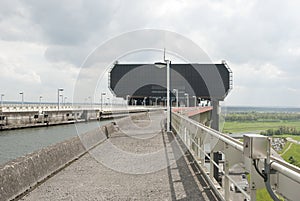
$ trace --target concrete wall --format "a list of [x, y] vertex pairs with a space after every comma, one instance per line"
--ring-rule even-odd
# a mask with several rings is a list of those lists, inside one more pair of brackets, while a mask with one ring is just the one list
[[[0, 201], [9, 200], [13, 199], [27, 190], [34, 186], [41, 181], [69, 163], [83, 154], [89, 149], [95, 145], [106, 139], [105, 135], [103, 132], [103, 128], [99, 128], [95, 130], [85, 134], [42, 149], [33, 153], [16, 159], [5, 164], [0, 167]], [[106, 125], [107, 130], [110, 132], [114, 132], [114, 125], [111, 123]]]

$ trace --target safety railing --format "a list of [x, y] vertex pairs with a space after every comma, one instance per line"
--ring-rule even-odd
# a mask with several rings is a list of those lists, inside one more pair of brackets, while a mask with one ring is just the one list
[[[189, 118], [178, 113], [172, 112], [172, 127], [183, 142], [194, 158], [197, 162], [203, 174], [218, 197], [222, 200], [256, 200], [256, 194], [258, 189], [262, 189], [267, 187], [268, 192], [274, 192], [275, 199], [279, 196], [286, 200], [298, 200], [300, 196], [300, 169], [274, 156], [269, 155], [268, 160], [256, 160], [255, 165], [253, 164], [254, 160], [244, 155], [244, 146], [243, 142], [234, 139], [227, 135], [205, 126]], [[213, 160], [214, 153], [219, 153], [222, 157], [218, 163]], [[214, 178], [215, 167], [219, 168], [218, 169], [219, 180]], [[264, 174], [267, 178], [263, 178]]]

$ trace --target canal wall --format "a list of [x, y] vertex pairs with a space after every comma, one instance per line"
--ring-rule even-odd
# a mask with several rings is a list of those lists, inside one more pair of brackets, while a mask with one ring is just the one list
[[0, 200], [2, 201], [14, 199], [47, 178], [84, 154], [90, 149], [97, 145], [106, 139], [105, 132], [106, 130], [110, 134], [115, 131], [116, 123], [110, 123], [97, 129], [54, 145], [52, 145], [22, 157], [18, 158], [0, 166]]
[[[0, 107], [0, 131], [5, 130], [27, 128], [47, 126], [50, 126], [80, 122], [105, 119], [116, 118], [127, 116], [132, 113], [138, 113], [142, 112], [149, 111], [149, 109], [143, 108], [127, 108], [113, 109], [102, 111], [98, 108], [74, 108], [67, 106], [62, 107], [58, 110], [55, 106], [32, 106], [20, 107], [13, 106], [15, 107]], [[158, 108], [150, 108], [155, 110]]]

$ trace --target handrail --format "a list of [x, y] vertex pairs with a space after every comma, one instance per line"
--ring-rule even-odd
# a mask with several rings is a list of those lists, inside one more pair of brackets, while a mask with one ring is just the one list
[[[236, 161], [229, 155], [237, 154], [241, 156], [242, 160], [241, 162], [245, 165], [247, 170], [253, 170], [252, 163], [245, 163], [246, 159], [243, 154], [243, 143], [225, 134], [205, 126], [198, 122], [179, 113], [172, 112], [172, 126], [187, 148], [192, 154], [195, 160], [198, 161], [200, 157], [199, 154], [202, 153], [202, 157], [205, 157], [210, 160], [210, 165], [220, 167], [219, 165], [215, 163], [207, 153], [205, 153], [203, 140], [218, 139], [219, 146], [216, 151], [222, 152], [225, 156], [225, 163], [230, 164], [231, 160]], [[277, 177], [271, 177], [271, 183], [275, 191], [284, 197], [292, 200], [297, 199], [297, 189], [300, 189], [300, 168], [299, 168], [271, 155], [270, 168], [272, 169], [272, 173], [277, 174]], [[250, 195], [239, 186], [237, 184], [229, 175], [229, 169], [220, 172], [224, 174], [224, 179], [227, 180], [227, 184], [232, 183], [242, 192], [247, 199], [255, 200], [253, 189], [251, 189], [251, 193]], [[225, 186], [221, 189], [222, 199], [225, 200], [229, 200], [229, 185]], [[214, 180], [212, 176], [212, 172], [210, 172], [208, 177], [210, 185], [214, 185]], [[230, 154], [226, 155], [226, 149], [233, 147], [233, 153], [231, 149]], [[289, 183], [290, 179], [296, 183], [292, 186], [286, 187]], [[199, 161], [201, 168], [205, 168], [201, 161]], [[218, 190], [216, 187], [212, 186], [212, 189]], [[256, 171], [249, 174], [256, 174]], [[210, 144], [206, 140], [205, 144]], [[255, 183], [260, 181], [253, 180]], [[210, 147], [211, 151], [214, 149]], [[208, 172], [203, 170], [204, 173]], [[224, 144], [221, 147], [220, 144]], [[193, 150], [197, 148], [197, 151]], [[257, 179], [256, 177], [251, 179]], [[261, 180], [263, 178], [257, 178]]]

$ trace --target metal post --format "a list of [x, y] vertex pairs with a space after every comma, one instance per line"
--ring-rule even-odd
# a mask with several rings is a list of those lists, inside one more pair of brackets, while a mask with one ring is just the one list
[[1, 94], [1, 107], [3, 104], [3, 100], [4, 94]]
[[64, 105], [66, 105], [66, 101], [67, 97], [64, 97]]
[[64, 89], [60, 88], [59, 87], [57, 96], [58, 100], [58, 104], [57, 102], [58, 106], [58, 110], [59, 110], [60, 104], [60, 91], [64, 91], [62, 90]]
[[39, 99], [39, 106], [41, 106], [41, 102], [42, 96], [40, 96]]
[[166, 60], [167, 64], [167, 132], [170, 132], [171, 122], [170, 123], [171, 118], [171, 114], [170, 101], [170, 61], [168, 60]]
[[193, 96], [194, 100], [194, 106], [197, 107], [197, 97], [195, 96]]
[[20, 94], [22, 98], [21, 99], [21, 105], [23, 108], [24, 98], [24, 92], [20, 92], [19, 94]]
[[187, 103], [186, 107], [189, 107], [189, 94], [187, 93], [183, 94], [186, 96], [186, 105]]
[[176, 94], [176, 107], [179, 107], [179, 103], [178, 94], [178, 89], [173, 89], [173, 90]]
[[102, 92], [101, 95], [101, 111], [103, 111], [103, 96], [107, 94], [104, 92]]
[[229, 161], [226, 159], [224, 163], [224, 173], [225, 171], [224, 183], [225, 199], [225, 200], [229, 200], [230, 198], [230, 185], [228, 177], [229, 175]]
[[[212, 128], [215, 130], [219, 131], [219, 101], [215, 99], [211, 100], [213, 108], [211, 118], [212, 118], [212, 122], [211, 127]], [[219, 181], [219, 172], [218, 167], [214, 166], [213, 174], [215, 179], [218, 181]], [[212, 157], [213, 157], [214, 162], [217, 164], [219, 164], [219, 152], [214, 152]]]
[[126, 98], [126, 104], [129, 105], [129, 97], [131, 96], [127, 95]]

